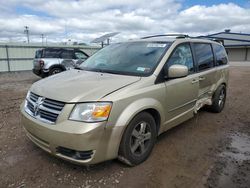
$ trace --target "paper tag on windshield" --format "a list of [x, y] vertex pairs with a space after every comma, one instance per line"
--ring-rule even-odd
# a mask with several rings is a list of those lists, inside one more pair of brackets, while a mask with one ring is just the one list
[[167, 45], [166, 44], [158, 43], [151, 43], [147, 44], [147, 47], [156, 48], [163, 48]]
[[143, 67], [136, 67], [138, 68], [135, 70], [140, 71], [144, 72], [145, 70], [145, 68]]
[[147, 67], [137, 67], [136, 71], [137, 69], [137, 71], [146, 72], [150, 72], [151, 69]]

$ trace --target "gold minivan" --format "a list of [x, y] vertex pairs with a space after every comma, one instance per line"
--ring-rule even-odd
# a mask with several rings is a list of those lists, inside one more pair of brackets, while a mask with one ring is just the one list
[[78, 164], [93, 164], [117, 158], [131, 166], [138, 165], [148, 158], [154, 146], [158, 135], [179, 124], [193, 117], [198, 110], [204, 106], [211, 111], [217, 113], [221, 112], [225, 104], [228, 81], [228, 56], [222, 44], [211, 40], [192, 38], [185, 35], [159, 35], [126, 42], [112, 44], [102, 49], [86, 60], [79, 68], [64, 72], [39, 81], [33, 84], [29, 91], [25, 100], [21, 106], [22, 116], [22, 122], [28, 138], [42, 149], [56, 156]]

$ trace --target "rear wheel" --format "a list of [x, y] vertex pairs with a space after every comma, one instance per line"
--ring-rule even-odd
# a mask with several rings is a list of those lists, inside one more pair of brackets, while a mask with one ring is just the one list
[[226, 89], [225, 85], [220, 85], [215, 92], [212, 100], [212, 104], [209, 108], [209, 110], [213, 112], [218, 113], [222, 111], [224, 107], [226, 99]]
[[146, 160], [149, 156], [154, 146], [156, 139], [157, 134], [156, 129], [156, 124], [154, 119], [150, 114], [146, 112], [141, 112], [143, 113], [138, 114], [129, 124], [127, 128], [124, 133], [120, 146], [119, 151], [119, 159], [123, 162], [131, 166], [134, 166], [139, 164]]
[[63, 69], [59, 67], [55, 67], [53, 68], [49, 71], [49, 75], [52, 75], [57, 74], [63, 71]]

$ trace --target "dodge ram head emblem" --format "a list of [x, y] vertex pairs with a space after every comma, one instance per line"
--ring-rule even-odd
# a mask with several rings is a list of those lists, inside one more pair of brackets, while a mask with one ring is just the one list
[[43, 103], [45, 98], [43, 97], [39, 97], [34, 106], [34, 116], [37, 116], [39, 113], [39, 108]]

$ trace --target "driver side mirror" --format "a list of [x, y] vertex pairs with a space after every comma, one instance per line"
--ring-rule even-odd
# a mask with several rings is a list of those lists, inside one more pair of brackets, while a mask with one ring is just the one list
[[188, 74], [188, 67], [184, 65], [174, 64], [176, 65], [171, 65], [168, 69], [167, 74], [168, 72], [167, 77], [168, 78], [177, 78], [186, 77]]

